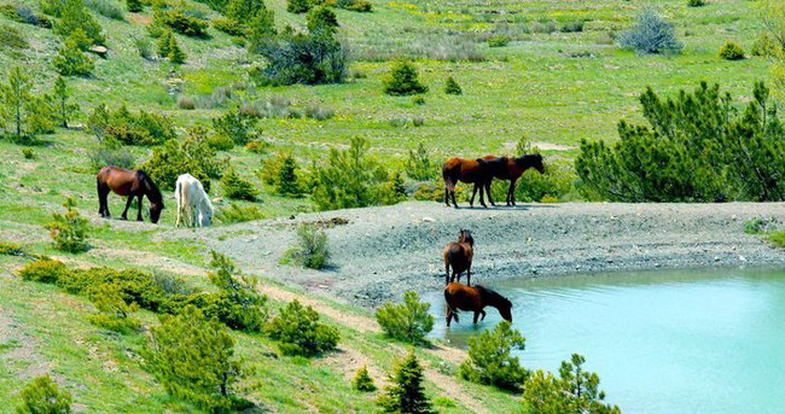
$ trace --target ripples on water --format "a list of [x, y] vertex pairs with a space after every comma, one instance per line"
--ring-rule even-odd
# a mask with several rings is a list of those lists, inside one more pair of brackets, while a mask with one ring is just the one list
[[[785, 412], [785, 309], [785, 271], [742, 269], [741, 270], [661, 271], [522, 280], [497, 283], [492, 287], [513, 301], [514, 327], [526, 336], [526, 351], [517, 353], [525, 367], [555, 370], [575, 351], [587, 357], [587, 368], [598, 373], [609, 400], [630, 413], [780, 413]], [[428, 296], [437, 320], [432, 336], [446, 339], [458, 346], [466, 346], [467, 338], [481, 330], [491, 328], [502, 318], [491, 308], [484, 322], [473, 327], [470, 314], [464, 314], [460, 324], [445, 328], [443, 295], [438, 291]]]

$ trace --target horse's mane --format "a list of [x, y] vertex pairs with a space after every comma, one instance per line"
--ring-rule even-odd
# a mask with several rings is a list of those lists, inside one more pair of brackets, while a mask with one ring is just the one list
[[147, 195], [148, 199], [153, 203], [161, 203], [163, 198], [160, 190], [149, 175], [145, 171], [141, 170], [137, 170], [137, 174], [142, 182], [144, 182], [146, 187], [149, 189], [149, 193]]
[[485, 287], [481, 285], [473, 285], [479, 292], [483, 302], [490, 300], [494, 301], [504, 306], [508, 307], [512, 307], [512, 303], [508, 299], [491, 289]]

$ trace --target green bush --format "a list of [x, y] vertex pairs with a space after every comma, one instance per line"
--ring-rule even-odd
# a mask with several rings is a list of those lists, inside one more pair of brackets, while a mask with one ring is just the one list
[[727, 41], [720, 50], [719, 55], [722, 59], [729, 60], [743, 60], [745, 57], [745, 53], [742, 47], [732, 41]]
[[169, 38], [168, 53], [167, 58], [168, 56], [169, 61], [175, 64], [182, 64], [186, 62], [187, 56], [177, 42], [174, 35], [170, 35]]
[[75, 31], [82, 30], [89, 44], [103, 44], [106, 40], [101, 27], [92, 15], [86, 9], [82, 0], [41, 0], [42, 9], [45, 13], [54, 15], [60, 18], [53, 28], [54, 33], [63, 38], [67, 38], [73, 35]]
[[775, 246], [780, 248], [785, 247], [785, 230], [778, 230], [776, 231], [771, 231], [765, 236], [765, 240], [769, 241]]
[[77, 40], [83, 33], [80, 29], [67, 38], [61, 46], [57, 54], [52, 61], [56, 71], [61, 75], [66, 76], [88, 76], [92, 73], [94, 66], [92, 59], [83, 53], [79, 46], [79, 40]]
[[489, 47], [502, 47], [507, 46], [510, 40], [510, 38], [506, 36], [501, 35], [497, 35], [490, 38], [489, 38], [487, 42]]
[[228, 151], [234, 148], [235, 142], [229, 137], [225, 135], [221, 135], [213, 134], [208, 137], [207, 140], [208, 145], [213, 149], [217, 151]]
[[[0, 7], [0, 13], [12, 20], [21, 23], [29, 24], [45, 28], [52, 28], [52, 21], [48, 18], [46, 16], [34, 13], [27, 5], [17, 4], [2, 4]], [[4, 26], [4, 29], [12, 30], [16, 31], [16, 29], [9, 26]]]
[[398, 61], [394, 66], [390, 75], [384, 82], [384, 93], [397, 96], [404, 95], [411, 95], [425, 93], [428, 91], [428, 87], [421, 84], [418, 80], [418, 74], [416, 68], [409, 61]]
[[[602, 141], [590, 143], [584, 140], [574, 165], [580, 178], [580, 190], [589, 198], [636, 202], [713, 201], [735, 200], [778, 201], [785, 199], [785, 178], [780, 173], [785, 167], [785, 132], [773, 106], [769, 102], [769, 91], [762, 82], [756, 83], [752, 94], [754, 98], [748, 105], [742, 116], [737, 116], [729, 94], [721, 95], [718, 84], [710, 88], [704, 81], [693, 93], [681, 92], [676, 99], [662, 100], [650, 87], [640, 98], [644, 115], [650, 126], [634, 126], [621, 121], [618, 128], [621, 139], [611, 147]], [[739, 161], [740, 154], [744, 154], [744, 162]]]
[[320, 6], [310, 11], [306, 17], [307, 25], [309, 32], [318, 36], [331, 36], [335, 34], [339, 26], [336, 15], [328, 8]]
[[81, 217], [75, 209], [76, 203], [74, 199], [69, 196], [63, 205], [67, 210], [65, 214], [53, 213], [53, 221], [45, 225], [45, 228], [50, 231], [50, 235], [55, 243], [55, 247], [59, 250], [72, 253], [79, 253], [88, 250], [90, 246], [86, 239], [90, 227], [87, 219]]
[[287, 12], [298, 14], [307, 12], [312, 8], [311, 0], [287, 0]]
[[744, 223], [744, 233], [749, 234], [760, 234], [768, 232], [770, 230], [772, 230], [775, 225], [775, 220], [768, 220], [760, 218], [757, 218], [752, 220], [746, 221]]
[[165, 142], [163, 146], [154, 148], [152, 157], [145, 162], [141, 167], [162, 189], [173, 191], [177, 178], [180, 174], [189, 173], [201, 181], [206, 191], [210, 192], [210, 178], [220, 178], [225, 162], [217, 160], [214, 149], [209, 147], [206, 128], [195, 127], [190, 129], [184, 138], [178, 139], [171, 139]]
[[136, 161], [136, 157], [116, 141], [112, 140], [106, 140], [99, 146], [90, 152], [89, 156], [90, 160], [90, 165], [93, 171], [97, 173], [104, 167], [110, 165], [116, 166], [121, 168], [132, 169], [137, 165]]
[[218, 288], [218, 293], [209, 294], [203, 297], [204, 302], [201, 307], [206, 317], [215, 317], [231, 329], [253, 332], [260, 332], [269, 315], [266, 308], [267, 297], [255, 293], [255, 280], [240, 276], [232, 261], [228, 257], [211, 250], [212, 259], [210, 265], [217, 271], [208, 273], [209, 281]]
[[216, 134], [228, 137], [237, 145], [245, 145], [250, 141], [257, 137], [256, 127], [259, 119], [248, 113], [237, 108], [229, 111], [223, 115], [212, 119], [212, 127]]
[[282, 86], [296, 84], [325, 84], [340, 83], [346, 80], [348, 61], [348, 50], [342, 43], [330, 36], [311, 33], [307, 34], [299, 33], [297, 34], [284, 34], [274, 39], [267, 35], [251, 38], [251, 44], [249, 50], [260, 55], [266, 59], [267, 65], [263, 68], [256, 67], [251, 73], [251, 77], [261, 86]]
[[215, 216], [216, 219], [223, 223], [228, 224], [258, 220], [264, 218], [264, 216], [257, 206], [251, 206], [243, 207], [233, 203], [228, 207], [224, 207], [218, 210]]
[[559, 378], [555, 378], [552, 374], [539, 370], [533, 373], [526, 382], [523, 396], [524, 406], [528, 412], [535, 414], [568, 413], [621, 414], [620, 408], [604, 403], [605, 393], [598, 390], [599, 378], [596, 373], [584, 372], [582, 366], [586, 358], [574, 353], [570, 361], [563, 361], [559, 370]]
[[420, 181], [427, 181], [435, 178], [438, 173], [436, 164], [431, 159], [427, 151], [424, 146], [423, 142], [420, 142], [416, 151], [410, 150], [407, 158], [405, 162], [405, 170], [409, 178]]
[[172, 39], [175, 38], [171, 30], [165, 29], [162, 33], [158, 38], [157, 45], [157, 53], [160, 58], [167, 58], [170, 54], [171, 50], [170, 48]]
[[0, 241], [0, 255], [21, 256], [25, 255], [25, 253], [21, 246], [15, 243], [7, 242]]
[[94, 324], [103, 328], [124, 334], [140, 331], [141, 323], [139, 320], [129, 316], [129, 314], [135, 311], [137, 306], [134, 301], [129, 305], [122, 297], [118, 284], [112, 283], [105, 283], [90, 288], [90, 298], [97, 309], [99, 313], [91, 317], [90, 321]]
[[403, 299], [403, 304], [385, 303], [376, 311], [376, 320], [387, 336], [403, 341], [415, 344], [423, 344], [427, 343], [426, 336], [433, 328], [434, 320], [433, 316], [429, 314], [430, 304], [426, 302], [420, 302], [416, 292], [411, 291], [404, 293]]
[[435, 406], [449, 408], [453, 408], [457, 407], [457, 405], [455, 401], [448, 397], [444, 396], [441, 396], [434, 398], [433, 402]]
[[247, 151], [257, 154], [262, 154], [266, 153], [269, 144], [265, 141], [261, 139], [256, 139], [248, 142], [244, 147]]
[[295, 300], [280, 310], [279, 315], [272, 319], [269, 324], [267, 330], [271, 338], [280, 342], [279, 347], [282, 353], [289, 355], [299, 355], [309, 357], [318, 355], [335, 349], [340, 336], [337, 329], [325, 325], [319, 322], [319, 314], [310, 306], [304, 308], [299, 301]]
[[564, 22], [561, 27], [561, 32], [566, 33], [578, 32], [582, 32], [584, 27], [584, 22], [582, 21], [572, 21], [568, 22]]
[[356, 137], [351, 140], [350, 148], [342, 151], [331, 149], [326, 165], [314, 166], [311, 183], [313, 201], [318, 210], [325, 210], [362, 207], [383, 204], [393, 204], [400, 201], [400, 195], [393, 192], [395, 175], [389, 174], [383, 166], [368, 156], [369, 144], [364, 138]]
[[171, 4], [162, 3], [157, 6], [154, 12], [154, 17], [153, 24], [159, 26], [167, 26], [176, 32], [187, 36], [196, 37], [203, 37], [207, 35], [207, 30], [209, 26], [209, 22], [194, 10], [187, 8], [184, 2], [183, 3]]
[[68, 272], [64, 264], [61, 262], [53, 260], [40, 260], [36, 261], [28, 262], [18, 273], [23, 280], [29, 281], [33, 281], [52, 284], [57, 283], [60, 278], [67, 276]]
[[684, 44], [676, 39], [675, 32], [673, 25], [669, 23], [653, 8], [646, 8], [636, 16], [636, 23], [631, 29], [623, 32], [618, 36], [620, 48], [637, 51], [640, 54], [647, 54], [678, 53], [684, 48]]
[[93, 111], [89, 117], [87, 123], [88, 129], [102, 141], [110, 139], [126, 145], [148, 146], [159, 145], [169, 140], [177, 138], [172, 120], [166, 116], [140, 110], [138, 115], [134, 115], [123, 105], [113, 112], [109, 112], [104, 104], [99, 104]]
[[469, 358], [460, 364], [459, 371], [461, 377], [472, 382], [488, 385], [492, 385], [502, 389], [517, 391], [522, 387], [528, 375], [527, 371], [519, 365], [518, 358], [510, 356], [512, 350], [523, 350], [525, 342], [521, 334], [516, 330], [511, 329], [511, 324], [507, 321], [502, 321], [491, 331], [487, 330], [468, 339], [469, 348], [468, 352]]
[[53, 381], [48, 375], [37, 377], [23, 388], [20, 394], [22, 401], [16, 409], [16, 414], [71, 414], [72, 397], [68, 391], [60, 391], [58, 384]]
[[365, 0], [337, 0], [334, 2], [334, 6], [343, 9], [351, 11], [360, 12], [372, 12], [372, 4]]
[[707, 1], [703, 0], [687, 0], [687, 3], [689, 7], [700, 7], [705, 5]]
[[385, 412], [390, 413], [407, 413], [428, 414], [433, 412], [430, 402], [425, 392], [423, 373], [423, 369], [416, 357], [413, 349], [410, 354], [402, 361], [396, 367], [394, 375], [390, 376], [391, 385], [386, 387], [384, 395], [379, 398], [378, 403]]
[[220, 31], [228, 34], [232, 36], [245, 37], [248, 33], [248, 28], [244, 25], [234, 19], [222, 18], [211, 20], [212, 27]]
[[300, 225], [297, 230], [295, 244], [285, 254], [283, 260], [284, 264], [292, 261], [307, 268], [316, 269], [324, 269], [328, 264], [330, 254], [327, 246], [328, 242], [327, 236], [325, 232], [314, 225]]
[[128, 11], [134, 13], [138, 13], [143, 11], [143, 4], [142, 0], [126, 0], [126, 4], [127, 8]]
[[208, 320], [199, 310], [192, 306], [186, 306], [178, 316], [161, 315], [161, 325], [150, 328], [151, 334], [147, 346], [142, 353], [146, 363], [146, 367], [163, 386], [170, 395], [190, 401], [212, 412], [229, 410], [237, 403], [233, 391], [239, 381], [244, 375], [243, 367], [240, 360], [235, 357], [235, 341], [225, 327], [214, 318]]
[[785, 52], [785, 47], [777, 40], [773, 38], [767, 33], [763, 33], [754, 42], [750, 53], [754, 56], [771, 57], [775, 57], [783, 55]]
[[299, 167], [295, 159], [291, 153], [280, 152], [275, 156], [262, 160], [262, 164], [259, 175], [263, 183], [271, 187], [273, 191], [277, 194], [288, 197], [301, 197], [304, 192], [304, 184], [298, 176]]
[[372, 379], [368, 373], [367, 366], [362, 366], [357, 372], [352, 382], [352, 388], [358, 391], [365, 392], [371, 392], [376, 391], [377, 388]]
[[22, 151], [23, 155], [25, 159], [34, 159], [35, 157], [35, 153], [33, 149], [31, 148], [23, 148]]
[[462, 95], [462, 89], [458, 83], [454, 79], [452, 76], [449, 76], [446, 81], [444, 89], [445, 94], [452, 95]]
[[251, 183], [238, 175], [231, 167], [228, 172], [225, 173], [221, 179], [224, 195], [230, 199], [240, 200], [255, 201], [259, 193], [259, 191], [255, 189]]

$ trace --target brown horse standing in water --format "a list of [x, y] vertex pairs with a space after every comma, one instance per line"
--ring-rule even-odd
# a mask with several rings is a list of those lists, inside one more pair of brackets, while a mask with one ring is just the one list
[[483, 207], [487, 207], [483, 197], [482, 186], [484, 182], [490, 178], [486, 162], [482, 159], [471, 160], [458, 157], [453, 157], [446, 161], [442, 169], [443, 176], [445, 187], [445, 204], [449, 206], [450, 197], [455, 208], [459, 208], [455, 198], [455, 186], [459, 181], [470, 184], [474, 184], [473, 193], [469, 205], [473, 207], [473, 202], [478, 189], [480, 189], [480, 202]]
[[127, 196], [127, 202], [121, 218], [127, 221], [127, 212], [134, 197], [138, 197], [138, 208], [137, 221], [142, 221], [142, 207], [143, 197], [146, 195], [151, 204], [150, 211], [150, 218], [152, 223], [158, 223], [161, 211], [164, 207], [161, 192], [149, 176], [143, 170], [130, 170], [112, 166], [102, 168], [97, 177], [97, 187], [99, 202], [99, 214], [103, 217], [110, 217], [107, 199], [108, 193], [113, 192], [122, 196]]
[[[457, 242], [451, 242], [444, 248], [444, 258], [446, 273], [446, 285], [457, 279], [460, 283], [460, 276], [463, 271], [467, 271], [467, 285], [470, 285], [471, 267], [473, 256], [473, 246], [474, 242], [470, 231], [466, 230], [460, 230], [460, 234]], [[452, 274], [449, 272], [452, 266]]]
[[495, 204], [492, 199], [490, 189], [493, 178], [510, 181], [510, 185], [507, 193], [506, 199], [507, 207], [511, 205], [515, 206], [515, 198], [514, 193], [516, 182], [527, 169], [532, 168], [536, 169], [539, 173], [544, 174], [545, 170], [543, 162], [543, 158], [541, 154], [529, 154], [521, 157], [496, 157], [492, 155], [488, 155], [482, 158], [488, 167], [489, 177], [483, 185], [490, 203], [495, 207]]
[[512, 304], [509, 300], [492, 290], [479, 285], [473, 287], [465, 286], [459, 283], [450, 283], [444, 290], [445, 299], [447, 304], [447, 313], [446, 320], [448, 328], [453, 318], [458, 323], [458, 312], [462, 310], [474, 312], [474, 324], [477, 324], [479, 316], [482, 315], [483, 321], [487, 313], [483, 310], [487, 306], [495, 307], [499, 312], [503, 319], [512, 322], [512, 316], [511, 312]]

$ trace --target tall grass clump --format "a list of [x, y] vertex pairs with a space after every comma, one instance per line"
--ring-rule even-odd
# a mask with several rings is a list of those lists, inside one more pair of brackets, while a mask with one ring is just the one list
[[680, 52], [685, 48], [684, 43], [678, 40], [676, 36], [673, 24], [667, 22], [661, 14], [655, 8], [647, 7], [637, 15], [635, 23], [632, 28], [621, 33], [618, 38], [619, 46], [624, 49], [629, 50], [633, 50], [640, 54], [671, 54]]
[[735, 42], [731, 41], [727, 41], [722, 47], [719, 52], [720, 58], [727, 60], [743, 60], [745, 57], [745, 52], [743, 48]]
[[307, 268], [316, 269], [323, 269], [328, 265], [330, 254], [328, 247], [328, 239], [324, 230], [315, 225], [302, 225], [297, 229], [296, 236], [296, 243], [286, 253], [284, 257], [284, 262], [292, 261]]
[[124, 14], [122, 9], [119, 5], [114, 2], [110, 0], [83, 0], [84, 5], [99, 14], [105, 17], [116, 20], [124, 20]]
[[257, 206], [241, 206], [235, 203], [233, 203], [229, 206], [219, 209], [215, 216], [216, 219], [223, 223], [228, 224], [244, 222], [262, 219], [264, 216]]

